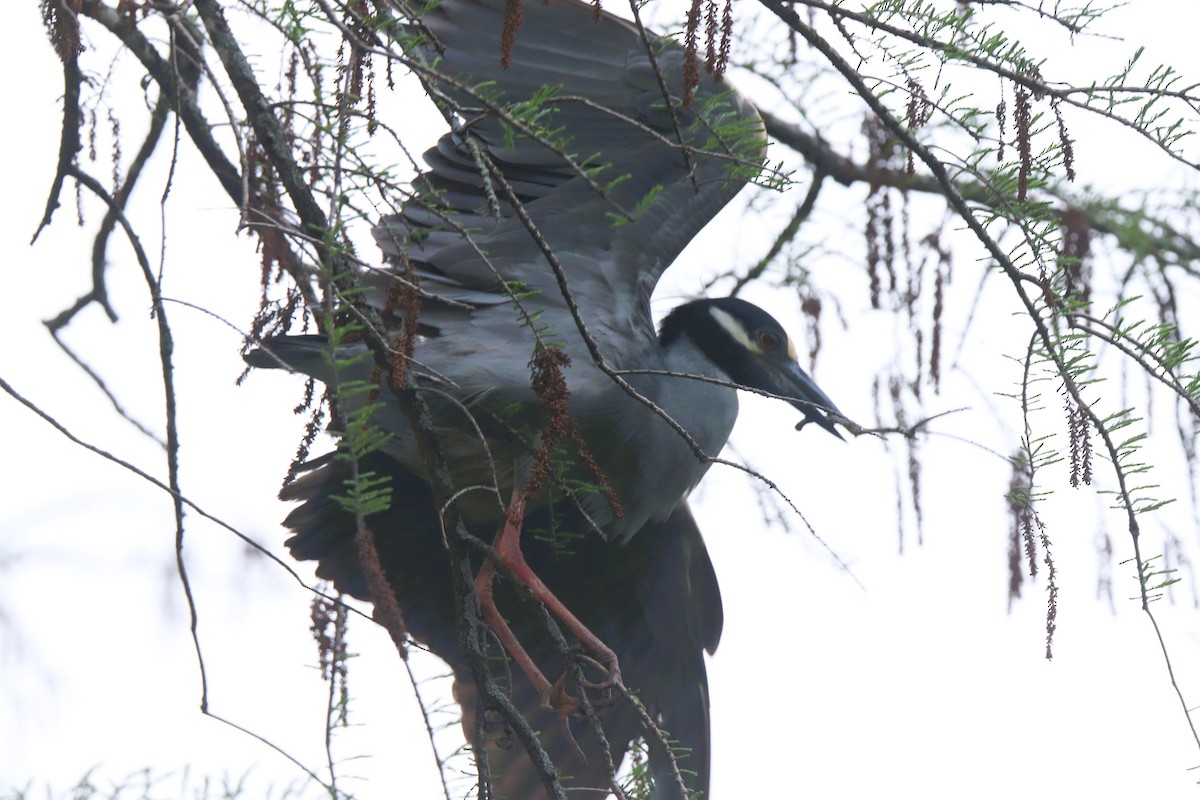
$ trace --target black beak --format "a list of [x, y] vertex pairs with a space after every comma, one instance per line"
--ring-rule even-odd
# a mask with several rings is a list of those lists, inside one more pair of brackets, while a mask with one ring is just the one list
[[790, 403], [804, 414], [805, 419], [796, 426], [797, 431], [810, 423], [814, 423], [840, 439], [844, 439], [834, 426], [834, 421], [829, 418], [828, 414], [842, 416], [840, 411], [809, 375], [796, 362], [789, 359], [775, 359], [759, 358], [759, 362], [772, 385], [766, 389], [787, 399]]

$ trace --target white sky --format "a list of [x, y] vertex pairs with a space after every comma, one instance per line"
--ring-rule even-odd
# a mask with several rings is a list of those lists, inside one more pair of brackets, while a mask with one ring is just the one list
[[[918, 548], [910, 519], [899, 556], [893, 458], [876, 440], [838, 442], [813, 430], [793, 434], [794, 411], [747, 397], [734, 444], [738, 455], [777, 480], [867, 589], [861, 590], [796, 523], [792, 532], [762, 524], [753, 490], [742, 476], [717, 468], [698, 492], [698, 514], [722, 582], [727, 621], [721, 647], [712, 662], [714, 797], [811, 797], [1194, 796], [1200, 755], [1172, 692], [1150, 623], [1130, 599], [1136, 587], [1129, 566], [1114, 566], [1116, 614], [1096, 598], [1096, 544], [1103, 529], [1114, 538], [1116, 564], [1132, 554], [1120, 521], [1094, 495], [1059, 489], [1042, 511], [1055, 546], [1061, 590], [1054, 662], [1042, 658], [1044, 585], [1026, 586], [1026, 600], [1005, 613], [1006, 464], [981, 449], [944, 436], [924, 443], [925, 545]], [[50, 784], [60, 796], [91, 768], [99, 784], [148, 768], [167, 777], [155, 796], [173, 797], [189, 768], [192, 782], [250, 773], [256, 796], [304, 777], [294, 766], [257, 740], [199, 714], [199, 680], [174, 567], [170, 500], [144, 481], [73, 445], [6, 396], [0, 398], [0, 789]], [[89, 203], [88, 228], [73, 228], [69, 207], [30, 249], [56, 153], [61, 80], [32, 3], [21, 3], [0, 31], [9, 120], [5, 134], [10, 189], [2, 195], [6, 312], [0, 318], [0, 376], [81, 437], [163, 477], [161, 450], [129, 428], [39, 326], [88, 288], [90, 234], [101, 214]], [[307, 594], [275, 566], [249, 558], [233, 536], [191, 513], [186, 550], [198, 602], [212, 709], [319, 769], [323, 763], [323, 695], [307, 630]], [[211, 317], [173, 305], [185, 492], [194, 502], [282, 554], [284, 506], [273, 499], [304, 425], [289, 411], [300, 396], [296, 378], [261, 374], [237, 389], [239, 335]], [[440, 796], [434, 766], [407, 679], [383, 632], [361, 623], [352, 629], [352, 727], [334, 742], [348, 788], [363, 798]], [[256, 301], [257, 261], [250, 239], [233, 235], [237, 217], [213, 181], [177, 183], [167, 211], [166, 294], [217, 311], [239, 326], [248, 323]], [[122, 323], [111, 327], [95, 307], [78, 317], [66, 334], [137, 419], [161, 429], [162, 392], [148, 298], [135, 264], [115, 235], [109, 283]], [[889, 316], [868, 312], [861, 271], [834, 259], [811, 264], [816, 282], [837, 293], [850, 328], [830, 324], [816, 377], [851, 418], [871, 419], [870, 385], [896, 332]], [[964, 358], [983, 387], [952, 371], [933, 411], [970, 406], [937, 428], [1007, 453], [1015, 441], [987, 409], [994, 402], [1013, 425], [1016, 408], [993, 395], [1013, 387], [1020, 374], [1004, 357], [1021, 350], [999, 281], [988, 288], [999, 300], [965, 337]], [[719, 219], [672, 273], [660, 308], [740, 253], [762, 251], [736, 214]], [[1176, 604], [1156, 607], [1186, 698], [1200, 704], [1200, 627], [1187, 574]], [[1147, 30], [1169, 5], [1138, 0], [1106, 29], [1137, 39], [1159, 38], [1166, 61], [1195, 65], [1182, 30]], [[1128, 164], [1092, 141], [1079, 143], [1084, 180], [1108, 180], [1124, 165], [1131, 187], [1152, 185], [1167, 173], [1161, 163]], [[1186, 476], [1171, 449], [1170, 409], [1159, 408], [1152, 453], [1163, 453], [1162, 493], [1187, 498]], [[145, 183], [137, 210], [151, 258], [157, 258], [157, 183]], [[1161, 515], [1194, 554], [1198, 527], [1185, 501]], [[750, 297], [784, 319], [792, 298], [760, 291]], [[858, 190], [832, 194], [825, 224], [836, 230], [836, 203], [862, 202]], [[194, 174], [195, 158], [184, 144], [182, 174]], [[438, 674], [432, 659], [415, 659], [422, 676]], [[1150, 552], [1162, 549], [1151, 523]]]

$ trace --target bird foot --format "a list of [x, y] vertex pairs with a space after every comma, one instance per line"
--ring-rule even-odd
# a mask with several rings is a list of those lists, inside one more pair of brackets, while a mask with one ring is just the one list
[[555, 683], [549, 686], [542, 696], [542, 705], [545, 710], [558, 712], [562, 716], [572, 715], [582, 716], [582, 701], [567, 690], [567, 685], [570, 681], [569, 673], [564, 673]]
[[608, 663], [598, 660], [585, 652], [576, 652], [575, 657], [583, 669], [603, 672], [603, 679], [593, 681], [581, 672], [569, 671], [562, 674], [554, 684], [548, 686], [542, 697], [543, 709], [586, 720], [582, 698], [570, 692], [567, 687], [574, 683], [586, 694], [587, 703], [594, 709], [602, 709], [610, 706], [626, 693], [615, 657]]
[[577, 653], [576, 658], [582, 664], [584, 668], [601, 672], [604, 677], [595, 681], [588, 680], [587, 674], [584, 675], [583, 686], [589, 689], [601, 690], [608, 694], [612, 694], [613, 690], [623, 689], [622, 677], [617, 657], [611, 650], [605, 647], [605, 651], [592, 655], [585, 653]]

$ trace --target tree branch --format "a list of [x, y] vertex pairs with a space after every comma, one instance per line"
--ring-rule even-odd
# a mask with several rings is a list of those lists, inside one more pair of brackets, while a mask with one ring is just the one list
[[227, 193], [240, 208], [244, 200], [243, 183], [239, 170], [225, 155], [212, 133], [212, 127], [198, 106], [195, 91], [179, 78], [179, 74], [170, 62], [162, 58], [131, 18], [124, 16], [98, 0], [84, 0], [81, 13], [93, 19], [112, 33], [135, 55], [162, 90], [183, 122], [190, 137], [212, 172]]

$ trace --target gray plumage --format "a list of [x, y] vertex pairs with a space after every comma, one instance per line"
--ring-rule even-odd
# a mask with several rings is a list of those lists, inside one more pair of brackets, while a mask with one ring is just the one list
[[[707, 793], [709, 768], [708, 695], [703, 653], [715, 651], [721, 632], [721, 603], [715, 573], [685, 499], [709, 467], [661, 416], [632, 397], [594, 364], [549, 263], [495, 178], [481, 173], [481, 153], [503, 176], [560, 262], [584, 323], [609, 367], [619, 370], [660, 370], [738, 382], [789, 397], [807, 418], [835, 433], [825, 412], [837, 409], [795, 362], [795, 352], [779, 324], [759, 308], [735, 299], [694, 301], [674, 310], [656, 336], [648, 302], [660, 275], [699, 230], [737, 193], [762, 160], [766, 142], [758, 115], [736, 91], [704, 75], [691, 108], [681, 106], [683, 53], [670, 41], [654, 41], [655, 58], [673, 96], [668, 107], [646, 47], [632, 25], [574, 0], [527, 1], [508, 70], [499, 69], [503, 0], [444, 0], [405, 30], [424, 39], [413, 52], [432, 72], [423, 75], [431, 95], [453, 109], [461, 131], [446, 135], [424, 156], [429, 168], [414, 184], [414, 197], [378, 225], [374, 234], [389, 262], [409, 267], [423, 291], [413, 366], [457, 488], [477, 487], [458, 496], [458, 510], [474, 534], [489, 540], [502, 522], [507, 498], [528, 476], [531, 446], [510, 431], [539, 431], [544, 417], [529, 380], [536, 333], [570, 356], [568, 410], [602, 475], [591, 474], [576, 448], [561, 455], [562, 478], [530, 501], [522, 546], [532, 568], [618, 657], [627, 683], [692, 755], [681, 762], [691, 789]], [[414, 635], [450, 663], [465, 694], [470, 681], [457, 640], [446, 560], [429, 485], [406, 418], [387, 402], [373, 421], [393, 435], [383, 450], [370, 456], [369, 468], [392, 477], [392, 508], [370, 520], [386, 571]], [[287, 519], [294, 556], [319, 561], [318, 573], [354, 596], [368, 597], [353, 545], [353, 519], [329, 498], [343, 486], [339, 461], [317, 461], [282, 497], [303, 502]], [[629, 374], [628, 383], [686, 429], [705, 453], [715, 456], [725, 444], [737, 416], [737, 393], [728, 387], [672, 376]], [[517, 675], [512, 686], [515, 701], [531, 717], [572, 789], [608, 786], [593, 736], [576, 725], [586, 764], [556, 732], [557, 720], [539, 709], [537, 693]], [[254, 366], [287, 366], [325, 381], [371, 378], [369, 358], [346, 374], [332, 375], [322, 337], [271, 338], [247, 358]], [[488, 742], [502, 794], [524, 800], [543, 796], [522, 754]], [[552, 673], [560, 662], [531, 610], [507, 592], [501, 606], [522, 643]], [[641, 732], [629, 709], [619, 702], [607, 711], [605, 729], [618, 759]], [[386, 303], [391, 275], [364, 272], [385, 321], [399, 330], [403, 315]], [[534, 125], [502, 116], [550, 86]], [[658, 798], [677, 798], [662, 754], [651, 751]], [[568, 532], [577, 537], [565, 550], [536, 540], [529, 530]], [[608, 481], [623, 513], [602, 493], [577, 487]], [[536, 325], [523, 324], [508, 287]]]

